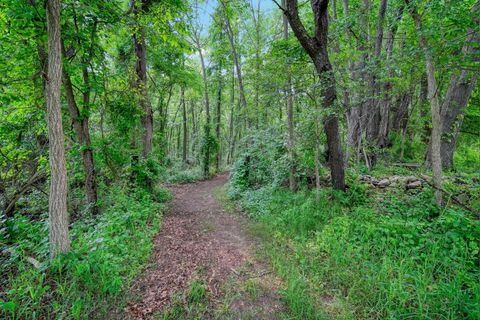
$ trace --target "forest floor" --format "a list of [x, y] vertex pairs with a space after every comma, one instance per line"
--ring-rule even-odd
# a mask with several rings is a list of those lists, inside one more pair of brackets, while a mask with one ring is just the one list
[[227, 174], [222, 174], [209, 180], [186, 184], [173, 185], [169, 187], [174, 197], [170, 209], [162, 220], [161, 230], [155, 240], [153, 253], [144, 273], [134, 282], [129, 294], [130, 302], [126, 310], [129, 319], [278, 319], [285, 318], [286, 307], [281, 301], [279, 291], [282, 287], [282, 283], [275, 275], [261, 253], [261, 244], [257, 238], [248, 232], [250, 221], [236, 210], [223, 206], [216, 196], [227, 181]]

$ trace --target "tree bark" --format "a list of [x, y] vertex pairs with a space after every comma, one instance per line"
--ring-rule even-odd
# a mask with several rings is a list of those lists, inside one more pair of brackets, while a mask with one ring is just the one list
[[229, 150], [227, 158], [227, 163], [229, 164], [232, 162], [233, 158], [235, 143], [235, 132], [234, 128], [235, 108], [235, 78], [233, 70], [232, 71], [232, 81], [230, 101], [230, 109], [229, 130]]
[[46, 5], [47, 17], [48, 57], [48, 68], [46, 93], [49, 139], [49, 155], [51, 174], [51, 182], [49, 198], [49, 223], [50, 255], [52, 259], [60, 253], [65, 253], [70, 250], [69, 225], [69, 219], [67, 209], [67, 176], [64, 141], [64, 135], [62, 123], [60, 92], [62, 73], [61, 34], [60, 23], [60, 0], [48, 0]]
[[[309, 35], [299, 17], [297, 0], [286, 0], [286, 8], [284, 8], [284, 13], [287, 17], [291, 27], [298, 40], [313, 62], [322, 84], [322, 94], [323, 98], [322, 105], [324, 109], [329, 110], [333, 104], [336, 98], [336, 93], [335, 80], [329, 59], [327, 46], [328, 40], [328, 0], [311, 0], [311, 4], [314, 17], [315, 32], [313, 38]], [[338, 116], [334, 113], [330, 113], [324, 119], [324, 128], [327, 138], [330, 171], [331, 171], [332, 184], [335, 189], [345, 191], [344, 159], [342, 152]]]
[[191, 154], [193, 158], [195, 155], [197, 140], [198, 133], [197, 124], [195, 113], [195, 103], [192, 99], [190, 102], [190, 107], [192, 123], [191, 145]]
[[[383, 97], [381, 102], [380, 111], [380, 121], [377, 141], [377, 145], [381, 148], [385, 148], [388, 144], [388, 138], [390, 127], [389, 128], [390, 118], [391, 97], [390, 93], [392, 88], [392, 83], [389, 81], [385, 81], [383, 84]], [[387, 73], [391, 78], [393, 75], [393, 71], [390, 66], [392, 62], [394, 42], [396, 33], [398, 29], [398, 23], [403, 17], [404, 6], [401, 5], [393, 22], [387, 34], [386, 39], [386, 62], [385, 66], [387, 69]]]
[[141, 0], [130, 0], [130, 10], [137, 24], [133, 36], [133, 41], [136, 58], [135, 71], [136, 69], [136, 89], [138, 92], [140, 106], [144, 113], [142, 121], [144, 131], [142, 157], [147, 159], [153, 148], [153, 111], [148, 97], [147, 82], [147, 61], [145, 37], [145, 31], [138, 20], [137, 16], [142, 9], [143, 1]]
[[[441, 132], [442, 136], [441, 145], [441, 157], [443, 168], [449, 168], [453, 167], [453, 157], [457, 142], [463, 118], [462, 117], [478, 78], [478, 70], [461, 69], [453, 74], [450, 80], [445, 98], [440, 111], [441, 121]], [[475, 28], [469, 30], [465, 44], [462, 49], [462, 58], [473, 57], [478, 57], [480, 52], [478, 45], [480, 42], [480, 35]], [[480, 2], [477, 2], [471, 11], [474, 18], [474, 23], [478, 28], [480, 25]], [[427, 157], [427, 165], [432, 162], [431, 146], [429, 146]]]
[[183, 121], [182, 120], [183, 126], [183, 146], [182, 155], [183, 163], [187, 163], [188, 143], [188, 138], [187, 117], [187, 112], [186, 108], [184, 87], [182, 85], [181, 90], [181, 97]]
[[248, 128], [250, 125], [246, 98], [245, 95], [243, 79], [240, 58], [236, 48], [234, 35], [230, 20], [226, 9], [226, 5], [224, 0], [220, 1], [224, 8], [225, 16], [225, 24], [226, 30], [229, 40], [236, 70], [239, 88], [239, 92], [240, 102], [244, 110], [245, 126]]
[[95, 167], [89, 129], [89, 124], [87, 115], [82, 117], [74, 96], [73, 86], [69, 75], [67, 71], [63, 68], [63, 80], [65, 92], [65, 95], [73, 127], [76, 133], [80, 146], [85, 174], [85, 186], [87, 201], [91, 208], [91, 212], [94, 214], [98, 214], [98, 208], [97, 204], [98, 198]]
[[[289, 64], [287, 62], [287, 80], [286, 87], [287, 109], [288, 142], [287, 143], [289, 155], [289, 164], [290, 168], [289, 177], [289, 187], [291, 191], [296, 191], [296, 161], [295, 152], [294, 111], [293, 92], [291, 74], [291, 69]], [[283, 15], [283, 29], [284, 39], [288, 41], [289, 32], [288, 27], [288, 20], [286, 16], [287, 15]], [[286, 7], [285, 6], [285, 0], [282, 0], [282, 6]]]
[[210, 110], [210, 106], [208, 90], [208, 83], [207, 72], [204, 58], [201, 46], [200, 39], [200, 35], [194, 33], [194, 39], [200, 59], [202, 72], [202, 76], [204, 85], [204, 96], [206, 116], [206, 123], [204, 128], [204, 132], [206, 143], [203, 147], [206, 148], [202, 151], [204, 152], [203, 167], [203, 173], [205, 177], [209, 177], [210, 163], [210, 152], [211, 154], [210, 146], [211, 124]]
[[[364, 86], [366, 75], [365, 71], [366, 67], [366, 62], [368, 57], [365, 44], [366, 40], [355, 37], [357, 41], [356, 49], [361, 53], [362, 58], [358, 61], [350, 61], [349, 65], [351, 81], [361, 88], [353, 91], [351, 95], [347, 90], [344, 94], [344, 102], [348, 109], [346, 114], [347, 124], [347, 152], [346, 161], [350, 160], [350, 154], [355, 154], [358, 162], [360, 159], [360, 154], [362, 146], [362, 136], [365, 126], [365, 104], [364, 99], [361, 95], [360, 92], [368, 90]], [[349, 17], [349, 5], [348, 0], [342, 0], [344, 20]], [[348, 27], [347, 36], [348, 43], [353, 44], [354, 34], [350, 27]], [[366, 13], [362, 12], [362, 17], [360, 21], [361, 27], [366, 29], [368, 26], [365, 21]], [[365, 12], [366, 6], [364, 3], [363, 9]]]
[[216, 119], [215, 123], [216, 127], [215, 129], [218, 146], [216, 158], [216, 171], [219, 172], [221, 160], [221, 135], [220, 137], [221, 131], [221, 111], [222, 99], [223, 81], [221, 73], [222, 68], [220, 63], [218, 79], [217, 97], [216, 114]]
[[[438, 96], [438, 87], [435, 75], [435, 69], [432, 55], [429, 48], [426, 36], [423, 34], [421, 17], [418, 13], [415, 7], [411, 7], [411, 14], [418, 32], [420, 45], [424, 52], [426, 63], [426, 67], [429, 99], [431, 104], [432, 129], [431, 140], [431, 154], [433, 177], [433, 183], [435, 190], [435, 197], [437, 205], [441, 206], [443, 205], [442, 192], [442, 177], [441, 148], [441, 127], [440, 108]], [[410, 1], [411, 0], [405, 0], [408, 6]]]
[[[377, 20], [377, 25], [375, 37], [375, 44], [372, 59], [373, 61], [374, 71], [369, 73], [370, 95], [371, 93], [368, 104], [366, 134], [367, 143], [374, 144], [371, 146], [378, 146], [381, 118], [379, 96], [380, 98], [380, 86], [378, 82], [376, 73], [380, 66], [379, 62], [382, 47], [384, 31], [383, 26], [387, 5], [387, 0], [381, 0]], [[377, 159], [377, 155], [375, 151], [369, 150], [369, 161], [372, 166], [375, 165]], [[369, 2], [367, 7], [370, 7]]]

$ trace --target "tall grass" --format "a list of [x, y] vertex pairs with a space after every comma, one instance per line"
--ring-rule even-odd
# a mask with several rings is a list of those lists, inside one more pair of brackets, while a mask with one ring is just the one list
[[257, 230], [267, 237], [266, 247], [275, 268], [286, 281], [285, 299], [290, 308], [294, 319], [480, 319], [480, 278], [479, 255], [480, 223], [468, 213], [458, 208], [448, 208], [441, 211], [432, 203], [431, 190], [408, 194], [401, 190], [377, 194], [352, 181], [350, 191], [346, 195], [334, 194], [328, 189], [322, 190], [319, 195], [307, 191], [295, 193], [277, 188], [264, 188], [240, 192], [239, 202], [258, 222]]

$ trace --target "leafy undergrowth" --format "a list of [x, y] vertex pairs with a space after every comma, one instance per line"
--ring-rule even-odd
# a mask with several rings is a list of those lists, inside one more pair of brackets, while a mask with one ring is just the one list
[[197, 181], [204, 179], [202, 171], [200, 167], [196, 167], [188, 168], [181, 166], [175, 166], [167, 170], [165, 180], [170, 183], [189, 183]]
[[231, 180], [230, 193], [257, 222], [256, 233], [265, 237], [264, 244], [276, 270], [287, 284], [283, 294], [294, 319], [480, 319], [480, 280], [479, 253], [480, 223], [471, 213], [452, 206], [439, 210], [433, 203], [432, 190], [426, 188], [420, 191], [390, 190], [373, 190], [351, 179], [349, 192], [345, 194], [334, 193], [329, 189], [324, 189], [317, 194], [311, 191], [293, 193], [278, 187], [265, 187], [254, 190], [238, 187], [235, 178]]
[[[71, 225], [72, 252], [48, 262], [48, 232], [45, 218], [35, 223], [17, 216], [8, 227], [14, 238], [9, 240], [16, 245], [8, 247], [10, 255], [3, 265], [2, 274], [8, 274], [7, 289], [3, 290], [0, 307], [0, 316], [9, 319], [69, 319], [106, 318], [123, 305], [122, 294], [123, 290], [138, 273], [148, 258], [152, 248], [152, 238], [159, 230], [161, 214], [164, 208], [162, 202], [170, 196], [165, 190], [156, 193], [154, 198], [149, 192], [139, 189], [126, 191], [118, 187], [112, 187], [106, 197], [106, 210], [97, 219], [79, 220]], [[27, 260], [32, 257], [41, 263], [35, 267]]]

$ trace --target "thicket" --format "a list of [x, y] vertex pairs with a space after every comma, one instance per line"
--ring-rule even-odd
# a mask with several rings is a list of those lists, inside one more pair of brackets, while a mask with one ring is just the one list
[[20, 213], [8, 221], [5, 229], [0, 236], [1, 243], [5, 245], [1, 263], [2, 291], [0, 314], [7, 319], [68, 318], [78, 319], [91, 318], [106, 318], [112, 312], [118, 312], [125, 303], [122, 299], [122, 294], [147, 260], [152, 248], [152, 239], [159, 229], [161, 216], [164, 209], [162, 202], [168, 198], [168, 192], [160, 190], [155, 198], [149, 191], [137, 187], [129, 189], [113, 186], [102, 194], [104, 211], [100, 217], [85, 217], [72, 223], [71, 227], [72, 247], [71, 252], [50, 261], [48, 249], [48, 227], [43, 213], [34, 220]]
[[[244, 210], [258, 222], [255, 229], [259, 235], [266, 237], [265, 246], [275, 269], [285, 280], [286, 286], [283, 295], [295, 319], [439, 319], [477, 319], [480, 315], [480, 279], [479, 254], [480, 222], [474, 213], [450, 202], [443, 209], [435, 205], [432, 188], [427, 185], [420, 189], [406, 190], [402, 187], [379, 189], [360, 181], [359, 176], [368, 169], [361, 166], [352, 166], [347, 171], [347, 193], [336, 192], [328, 186], [316, 191], [306, 178], [297, 192], [288, 191], [287, 182], [288, 168], [284, 161], [283, 145], [276, 140], [266, 139], [267, 134], [262, 134], [263, 139], [255, 140], [232, 168], [228, 195], [239, 203]], [[451, 194], [464, 194], [469, 201], [465, 204], [473, 210], [479, 210], [479, 173], [462, 168], [461, 182], [444, 183]], [[378, 177], [397, 175], [420, 175], [425, 169], [414, 170], [379, 166], [368, 174]], [[303, 172], [297, 172], [300, 178], [312, 169], [305, 166]]]

